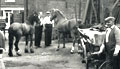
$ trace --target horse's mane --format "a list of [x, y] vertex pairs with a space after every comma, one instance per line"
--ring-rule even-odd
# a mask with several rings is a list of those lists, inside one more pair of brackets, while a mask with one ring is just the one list
[[34, 25], [34, 22], [38, 23], [39, 21], [38, 14], [37, 13], [33, 13], [35, 14], [30, 14], [32, 15], [28, 16], [26, 20], [26, 24]]
[[61, 11], [58, 9], [56, 9], [56, 12], [62, 16], [64, 18], [66, 18], [62, 11]]

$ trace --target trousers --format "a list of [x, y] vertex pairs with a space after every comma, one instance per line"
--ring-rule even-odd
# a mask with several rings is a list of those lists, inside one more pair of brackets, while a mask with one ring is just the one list
[[42, 32], [43, 26], [35, 26], [35, 46], [40, 46], [42, 37]]
[[52, 32], [52, 24], [46, 24], [45, 27], [45, 46], [50, 46], [51, 42]]
[[106, 60], [108, 63], [106, 65], [106, 69], [120, 69], [120, 54], [119, 52], [118, 56], [113, 56], [113, 53], [109, 54], [106, 54]]

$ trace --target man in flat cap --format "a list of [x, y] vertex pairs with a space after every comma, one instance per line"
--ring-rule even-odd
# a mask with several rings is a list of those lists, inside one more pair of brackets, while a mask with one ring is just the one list
[[101, 46], [99, 51], [98, 52], [94, 52], [94, 54], [98, 54], [102, 53], [105, 48], [106, 58], [106, 59], [108, 63], [106, 65], [106, 69], [120, 69], [120, 52], [119, 54], [120, 48], [120, 29], [114, 24], [115, 20], [115, 18], [111, 16], [110, 16], [106, 18], [105, 17], [106, 28], [107, 26], [106, 32], [106, 36], [104, 37], [106, 37], [103, 44]]
[[45, 47], [47, 47], [51, 45], [52, 41], [51, 37], [52, 39], [52, 28], [54, 24], [54, 21], [50, 21], [50, 15], [51, 15], [50, 11], [47, 11], [46, 14], [46, 16], [43, 21], [45, 23], [43, 24], [45, 35]]

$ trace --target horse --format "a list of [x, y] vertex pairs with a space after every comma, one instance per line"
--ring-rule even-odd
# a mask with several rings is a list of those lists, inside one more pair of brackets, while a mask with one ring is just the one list
[[[58, 9], [51, 9], [50, 11], [51, 13], [51, 17], [50, 18], [51, 22], [53, 19], [55, 23], [55, 28], [57, 32], [58, 38], [58, 45], [56, 51], [59, 51], [60, 43], [60, 37], [62, 34], [63, 38], [63, 48], [65, 48], [65, 39], [67, 35], [67, 34], [71, 34], [71, 36], [73, 39], [73, 47], [74, 47], [78, 36], [77, 33], [78, 33], [77, 28], [79, 26], [85, 25], [84, 26], [86, 25], [82, 24], [81, 23], [81, 19], [67, 19], [62, 12]], [[71, 50], [71, 53], [73, 53], [73, 50]]]
[[26, 41], [25, 48], [24, 52], [27, 53], [29, 52], [28, 47], [29, 49], [28, 42], [30, 38], [30, 52], [33, 53], [34, 53], [33, 46], [32, 47], [33, 43], [33, 39], [34, 29], [34, 25], [35, 21], [37, 24], [39, 21], [39, 20], [38, 16], [36, 12], [35, 12], [32, 14], [27, 18], [25, 23], [20, 23], [16, 22], [10, 25], [9, 30], [8, 28], [9, 38], [9, 53], [8, 54], [11, 58], [13, 55], [12, 51], [13, 47], [13, 43], [14, 39], [15, 36], [16, 40], [14, 44], [15, 46], [15, 50], [17, 55], [19, 56], [23, 55], [20, 53], [20, 50], [18, 46], [18, 44], [22, 36], [25, 36], [26, 37], [25, 40]]

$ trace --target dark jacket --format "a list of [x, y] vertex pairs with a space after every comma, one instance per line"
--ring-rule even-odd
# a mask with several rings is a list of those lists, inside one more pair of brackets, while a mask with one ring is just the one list
[[108, 38], [110, 40], [107, 42], [105, 42], [105, 46], [106, 52], [111, 53], [113, 53], [117, 44], [118, 45], [120, 46], [120, 30], [117, 26], [113, 26], [115, 27], [111, 28], [111, 31]]

